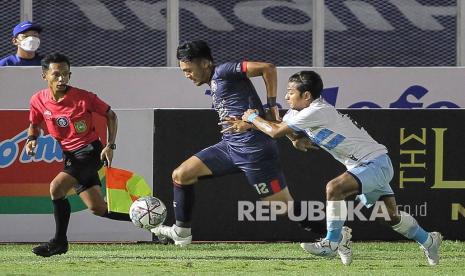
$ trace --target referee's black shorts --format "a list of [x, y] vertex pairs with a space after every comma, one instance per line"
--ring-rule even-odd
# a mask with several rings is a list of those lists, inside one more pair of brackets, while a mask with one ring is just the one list
[[72, 151], [64, 151], [64, 167], [63, 171], [69, 174], [78, 180], [78, 182], [75, 186], [76, 193], [78, 194], [93, 186], [97, 185], [101, 186], [101, 183], [98, 174], [99, 169], [104, 165], [100, 158], [100, 154], [103, 148], [103, 146], [100, 140], [95, 140], [95, 141], [79, 149]]

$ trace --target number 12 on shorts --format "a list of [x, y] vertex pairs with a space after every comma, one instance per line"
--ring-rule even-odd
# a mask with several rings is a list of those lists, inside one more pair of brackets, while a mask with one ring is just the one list
[[254, 186], [258, 193], [259, 194], [268, 194], [269, 192], [269, 191], [268, 187], [266, 183], [260, 183], [252, 185]]

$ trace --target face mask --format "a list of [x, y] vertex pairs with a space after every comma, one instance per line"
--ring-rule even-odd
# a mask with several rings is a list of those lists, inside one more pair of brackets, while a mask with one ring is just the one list
[[40, 43], [40, 39], [36, 37], [30, 36], [20, 41], [19, 47], [28, 52], [35, 52], [39, 47]]

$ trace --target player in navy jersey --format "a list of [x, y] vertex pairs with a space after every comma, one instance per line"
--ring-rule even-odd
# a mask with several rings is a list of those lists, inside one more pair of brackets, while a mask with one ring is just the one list
[[[168, 238], [174, 240], [175, 244], [182, 246], [190, 244], [192, 240], [191, 229], [191, 216], [194, 203], [194, 185], [201, 176], [218, 176], [240, 172], [244, 172], [250, 184], [262, 200], [269, 201], [293, 202], [293, 198], [289, 193], [279, 160], [277, 145], [271, 138], [259, 131], [252, 129], [252, 124], [242, 121], [241, 116], [248, 109], [257, 109], [261, 115], [273, 120], [280, 120], [276, 104], [277, 86], [277, 73], [274, 64], [259, 62], [232, 62], [215, 65], [209, 47], [205, 41], [191, 41], [180, 45], [177, 50], [177, 57], [184, 75], [198, 86], [205, 84], [210, 85], [214, 108], [218, 113], [223, 129], [223, 136], [220, 142], [197, 153], [182, 163], [172, 174], [174, 198], [174, 207], [176, 223], [172, 227], [162, 226], [152, 229], [153, 233], [161, 238]], [[263, 77], [266, 88], [269, 109], [266, 113], [261, 101], [249, 77]], [[306, 229], [311, 228], [314, 232], [318, 226], [321, 231], [325, 231], [323, 223], [306, 221], [300, 222]], [[296, 214], [300, 215], [300, 203], [295, 202], [288, 207]]]

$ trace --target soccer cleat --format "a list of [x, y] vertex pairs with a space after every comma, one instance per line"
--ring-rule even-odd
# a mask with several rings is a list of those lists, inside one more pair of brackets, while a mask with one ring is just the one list
[[192, 235], [190, 235], [186, 237], [181, 237], [176, 233], [175, 228], [174, 230], [175, 225], [171, 226], [171, 227], [163, 225], [161, 225], [152, 229], [151, 228], [151, 232], [163, 240], [163, 238], [168, 238], [174, 241], [175, 245], [177, 245], [183, 247], [188, 245], [191, 244], [192, 240]]
[[422, 245], [419, 247], [423, 250], [429, 264], [429, 265], [433, 266], [438, 264], [439, 262], [439, 249], [442, 242], [443, 237], [442, 236], [439, 232], [430, 232], [429, 235], [432, 241], [430, 245], [427, 248]]
[[158, 240], [159, 243], [162, 244], [166, 245], [170, 243], [170, 241], [167, 237], [163, 236], [159, 235], [161, 236], [156, 236]]
[[336, 242], [332, 242], [326, 239], [320, 240], [322, 241], [311, 243], [301, 243], [301, 247], [307, 252], [317, 256], [328, 257], [334, 257], [336, 254], [338, 248], [338, 244]]
[[342, 229], [342, 238], [338, 246], [338, 255], [340, 256], [341, 260], [344, 265], [349, 265], [352, 263], [353, 255], [352, 256], [351, 242], [352, 234], [351, 236], [352, 229], [346, 226], [345, 225]]
[[65, 254], [68, 250], [68, 243], [67, 241], [63, 242], [58, 242], [54, 239], [53, 239], [48, 242], [41, 244], [40, 245], [33, 248], [32, 251], [35, 254], [39, 256], [45, 257], [49, 257], [55, 255]]

